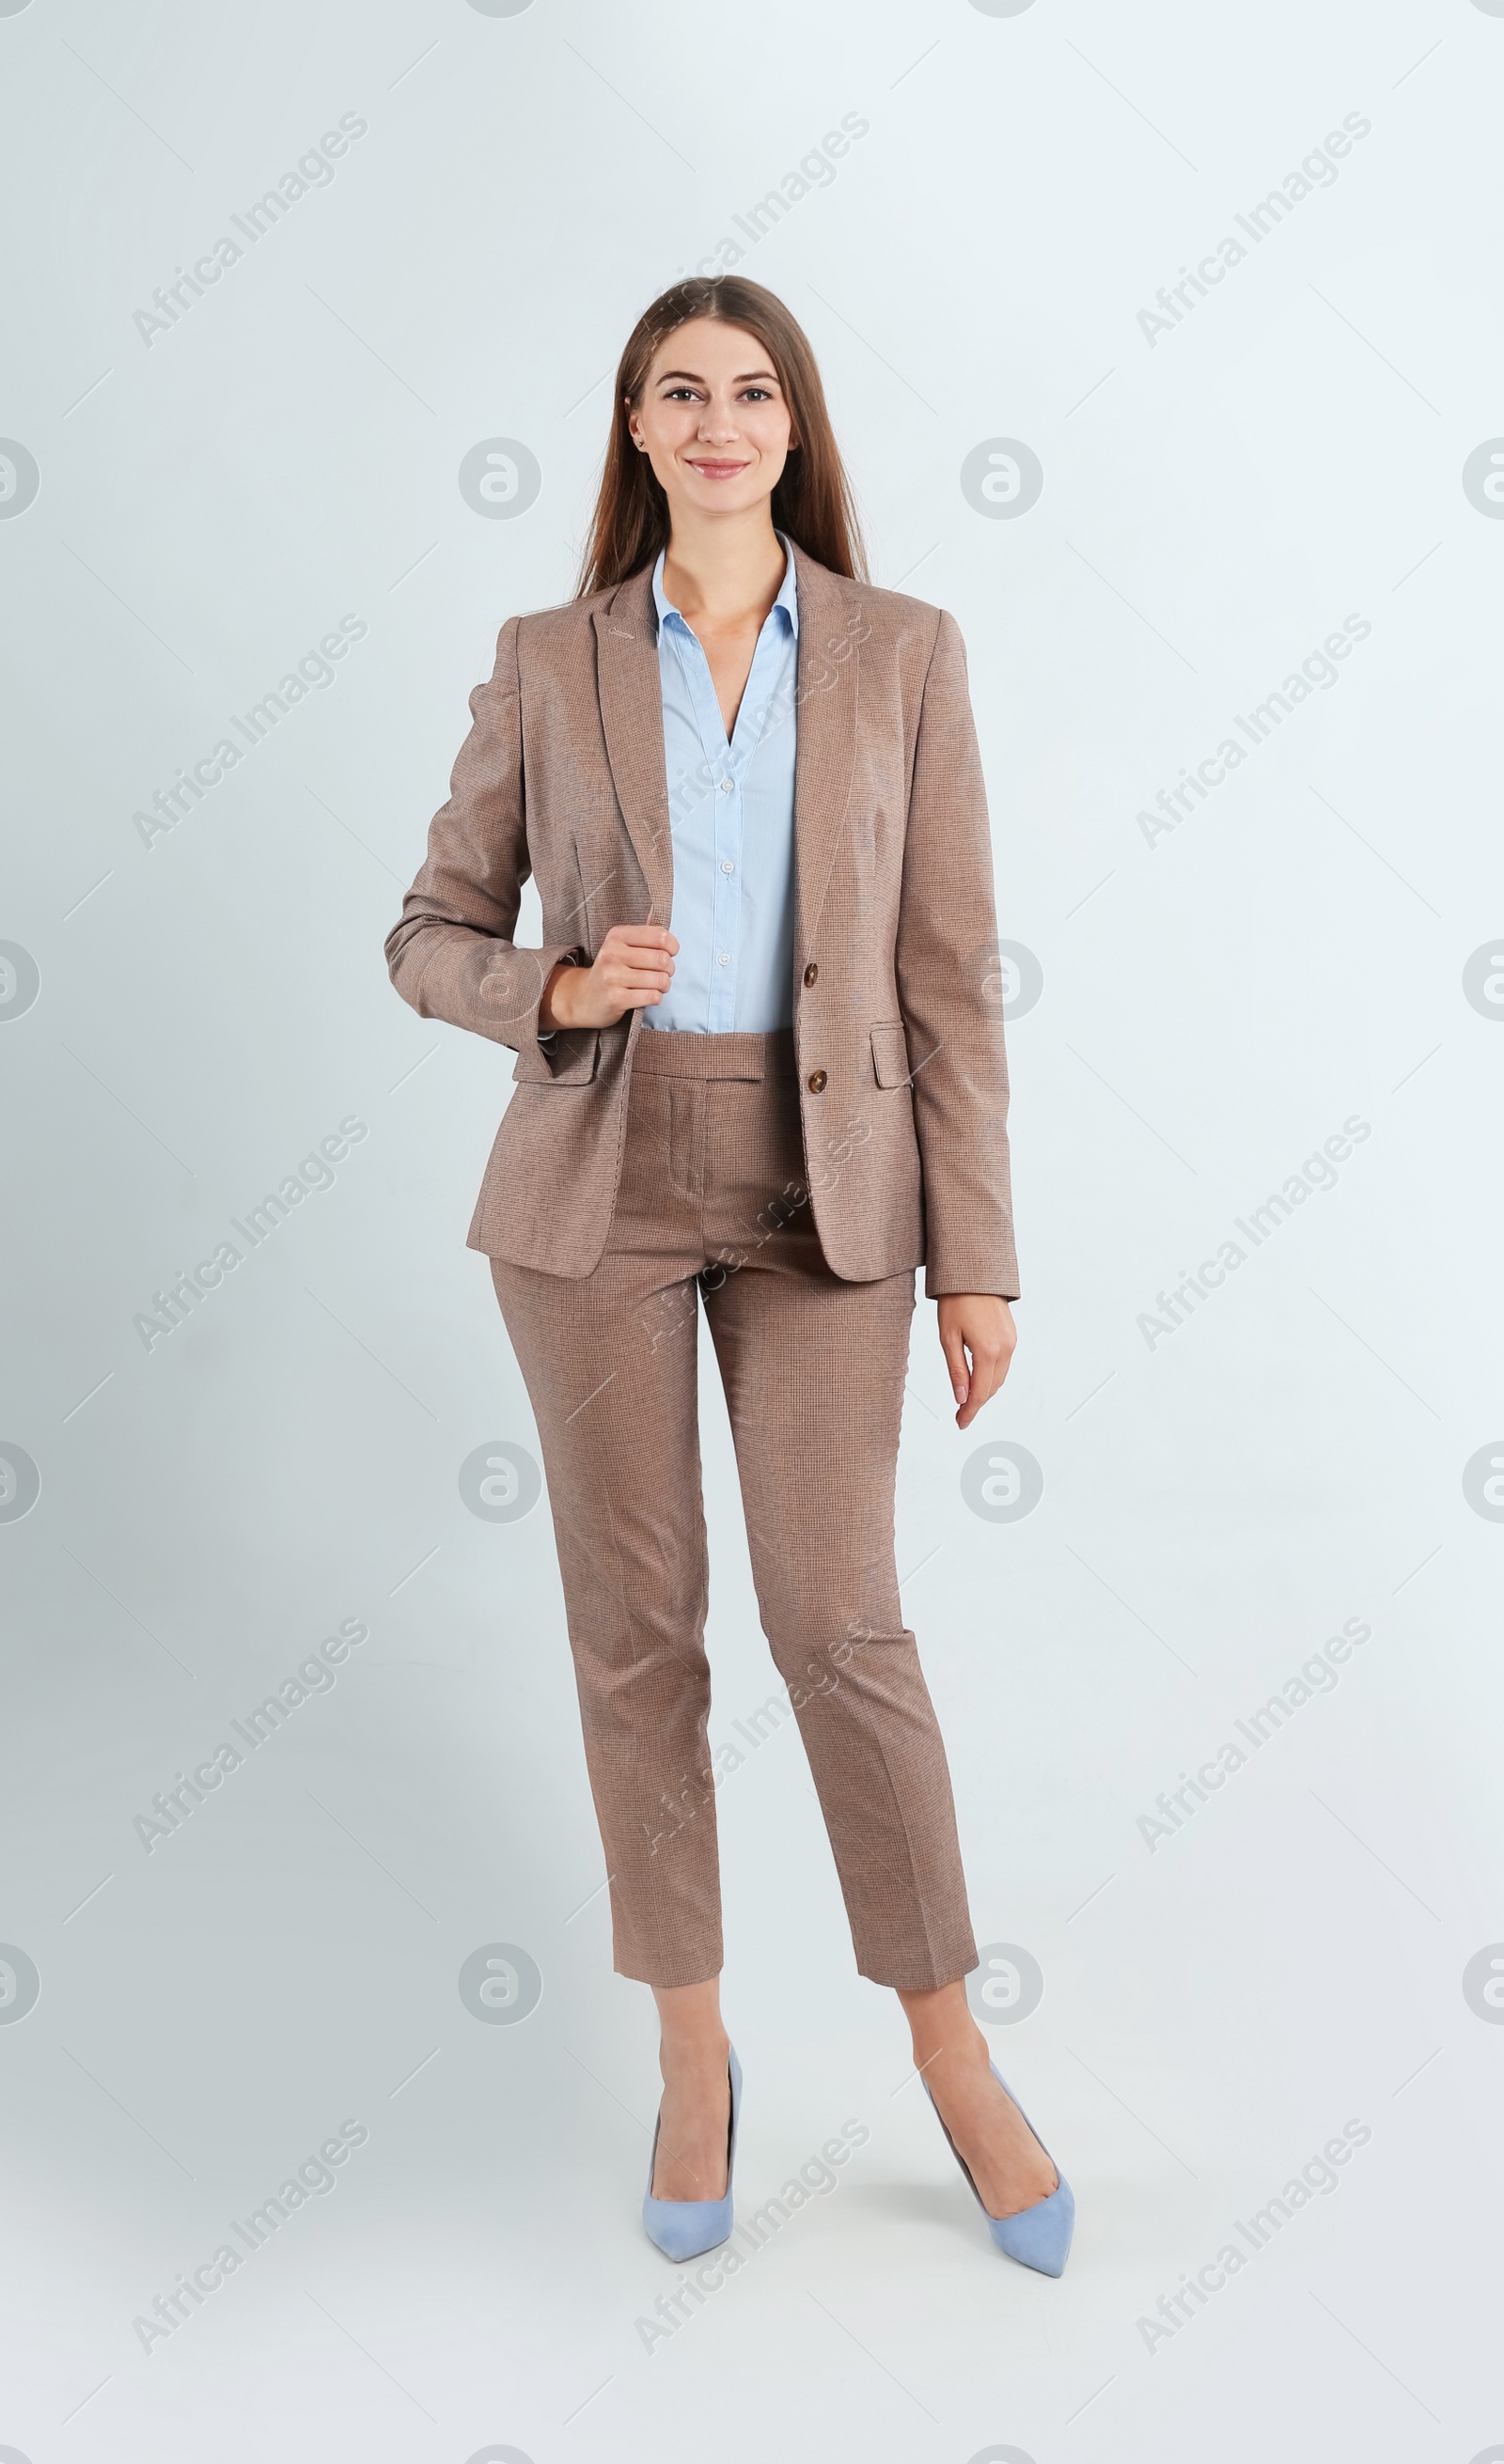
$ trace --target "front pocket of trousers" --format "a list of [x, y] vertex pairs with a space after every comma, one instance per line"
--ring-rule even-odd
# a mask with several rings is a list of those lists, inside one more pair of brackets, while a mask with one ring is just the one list
[[702, 1200], [702, 1159], [705, 1092], [702, 1081], [669, 1078], [662, 1082], [668, 1094], [666, 1153], [663, 1158], [668, 1186], [677, 1198], [697, 1205]]

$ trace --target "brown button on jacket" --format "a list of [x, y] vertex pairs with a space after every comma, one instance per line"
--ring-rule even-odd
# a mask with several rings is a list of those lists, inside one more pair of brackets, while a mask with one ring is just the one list
[[[807, 1174], [823, 1253], [838, 1277], [863, 1282], [925, 1265], [927, 1293], [1019, 1291], [1010, 1215], [1006, 1072], [986, 803], [961, 636], [953, 618], [922, 602], [839, 577], [794, 547], [799, 607], [795, 804], [796, 913], [792, 991]], [[514, 1089], [491, 1155], [467, 1244], [512, 1263], [572, 1278], [591, 1273], [605, 1249], [617, 1187], [639, 1011], [610, 1028], [560, 1032], [549, 1046], [539, 1043], [538, 1002], [554, 964], [574, 953], [589, 960], [612, 925], [672, 920], [672, 846], [651, 568], [612, 589], [503, 625], [492, 676], [469, 696], [474, 723], [430, 830], [428, 855], [385, 946], [393, 984], [411, 1006], [515, 1049]], [[529, 873], [541, 895], [545, 946], [520, 949], [511, 938]]]

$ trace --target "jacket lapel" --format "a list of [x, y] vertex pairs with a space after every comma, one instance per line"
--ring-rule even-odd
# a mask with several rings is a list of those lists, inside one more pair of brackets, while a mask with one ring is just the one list
[[673, 900], [673, 865], [658, 654], [650, 566], [621, 584], [605, 606], [594, 610], [599, 700], [607, 751], [617, 796], [650, 893], [650, 910], [643, 921], [669, 925]]
[[847, 819], [854, 764], [859, 690], [859, 638], [864, 629], [857, 592], [794, 544], [799, 612], [795, 825], [797, 879], [796, 968], [802, 973], [804, 957], [818, 930], [832, 862]]
[[[859, 689], [861, 613], [857, 593], [794, 544], [799, 608], [795, 821], [797, 890], [796, 955], [802, 966], [804, 952], [817, 931], [833, 857], [846, 821], [854, 765]], [[670, 923], [673, 904], [673, 862], [656, 635], [650, 567], [630, 578], [594, 615], [599, 699], [607, 752], [619, 803], [651, 895], [648, 921]]]

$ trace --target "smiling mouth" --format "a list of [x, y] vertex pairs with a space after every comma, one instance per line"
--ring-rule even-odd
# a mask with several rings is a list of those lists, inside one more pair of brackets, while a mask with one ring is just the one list
[[706, 459], [692, 459], [690, 466], [708, 478], [716, 479], [735, 476], [749, 466], [748, 462]]

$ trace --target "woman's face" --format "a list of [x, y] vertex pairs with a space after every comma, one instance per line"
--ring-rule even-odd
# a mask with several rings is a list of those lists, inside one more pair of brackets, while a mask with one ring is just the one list
[[742, 514], [768, 500], [782, 473], [792, 440], [790, 412], [770, 357], [756, 337], [734, 325], [698, 318], [675, 329], [654, 353], [639, 406], [628, 420], [634, 444], [645, 451], [669, 500], [671, 516]]

